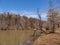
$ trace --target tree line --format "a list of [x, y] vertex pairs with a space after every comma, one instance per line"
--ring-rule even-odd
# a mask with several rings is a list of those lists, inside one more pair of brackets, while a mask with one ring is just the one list
[[39, 12], [39, 8], [37, 11], [37, 14], [39, 18], [38, 19], [34, 18], [29, 17], [31, 18], [29, 18], [25, 16], [20, 16], [20, 14], [13, 14], [8, 12], [6, 13], [1, 13], [0, 16], [0, 30], [39, 30], [43, 31], [44, 28], [46, 31], [55, 32], [53, 31], [57, 28], [60, 28], [60, 16], [58, 12], [57, 11], [53, 9], [49, 9], [49, 10], [47, 14], [47, 21], [43, 21], [41, 20], [41, 16]]
[[40, 20], [35, 18], [29, 18], [25, 16], [21, 16], [18, 14], [12, 14], [8, 12], [6, 13], [0, 14], [0, 30], [27, 30], [40, 29], [39, 26], [40, 28]]

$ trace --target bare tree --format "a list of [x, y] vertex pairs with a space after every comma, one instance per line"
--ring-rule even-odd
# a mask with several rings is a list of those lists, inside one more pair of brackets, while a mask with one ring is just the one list
[[51, 26], [52, 34], [54, 32], [56, 24], [57, 24], [58, 20], [58, 13], [52, 9], [50, 9], [48, 13], [48, 21], [50, 22]]
[[39, 23], [40, 29], [43, 33], [42, 26], [42, 21], [41, 16], [39, 10], [39, 8], [37, 8], [37, 14], [40, 21]]
[[51, 29], [50, 29], [53, 34], [55, 31], [55, 27], [58, 21], [58, 12], [54, 9], [53, 0], [49, 0], [49, 6], [50, 8], [48, 12], [48, 17], [47, 15], [48, 19], [49, 23], [50, 21], [50, 25]]

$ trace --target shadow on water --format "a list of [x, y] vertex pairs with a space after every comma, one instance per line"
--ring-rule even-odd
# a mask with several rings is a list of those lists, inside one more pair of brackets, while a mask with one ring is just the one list
[[23, 43], [19, 43], [18, 45], [32, 45], [34, 42], [39, 36], [35, 37], [34, 36], [31, 40], [27, 40], [27, 41]]
[[39, 36], [37, 37], [33, 37], [33, 39], [32, 40], [28, 40], [24, 43], [20, 43], [17, 45], [32, 45], [34, 42]]
[[33, 40], [29, 40], [24, 43], [20, 43], [17, 45], [32, 45], [34, 41]]
[[36, 31], [32, 36], [31, 34], [32, 39], [30, 40], [28, 40], [24, 43], [20, 43], [17, 45], [32, 45], [36, 39], [40, 36], [42, 35], [40, 33], [42, 32]]

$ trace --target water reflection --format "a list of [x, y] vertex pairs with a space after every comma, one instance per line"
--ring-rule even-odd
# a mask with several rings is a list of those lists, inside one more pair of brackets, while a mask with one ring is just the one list
[[19, 43], [19, 45], [32, 45], [33, 43], [33, 41], [31, 40], [29, 40], [24, 43]]

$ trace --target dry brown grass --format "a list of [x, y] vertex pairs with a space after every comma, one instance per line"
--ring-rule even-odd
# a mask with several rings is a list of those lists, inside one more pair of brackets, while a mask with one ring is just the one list
[[57, 28], [55, 31], [55, 32], [60, 33], [60, 28]]
[[45, 35], [40, 37], [35, 41], [33, 45], [59, 45], [60, 43], [60, 34], [48, 34], [50, 35]]
[[34, 45], [60, 45], [60, 29], [56, 29], [55, 33], [56, 32], [57, 33], [45, 35], [39, 37], [33, 44]]

